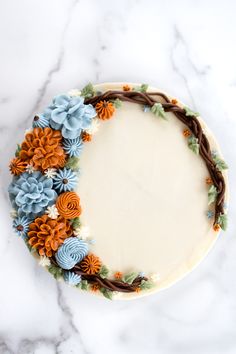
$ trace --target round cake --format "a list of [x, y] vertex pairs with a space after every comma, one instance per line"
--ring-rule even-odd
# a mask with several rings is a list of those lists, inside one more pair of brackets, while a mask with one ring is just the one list
[[31, 128], [26, 132], [22, 143], [18, 144], [15, 156], [10, 163], [10, 172], [14, 175], [8, 191], [12, 205], [13, 228], [24, 241], [32, 254], [56, 279], [62, 278], [70, 285], [112, 299], [130, 299], [153, 293], [170, 286], [189, 272], [203, 259], [216, 240], [221, 229], [225, 230], [227, 226], [227, 166], [222, 157], [218, 144], [199, 114], [182, 104], [179, 100], [145, 84], [117, 83], [108, 83], [97, 85], [88, 84], [81, 90], [74, 89], [65, 94], [57, 95], [43, 112], [35, 115]]

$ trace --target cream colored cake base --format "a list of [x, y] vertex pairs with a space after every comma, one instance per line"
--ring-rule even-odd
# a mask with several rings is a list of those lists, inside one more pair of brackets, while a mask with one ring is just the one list
[[[149, 291], [143, 291], [138, 294], [118, 294], [117, 298], [132, 298], [152, 293], [169, 286], [174, 283], [195, 267], [207, 253], [217, 238], [217, 233], [212, 230], [212, 221], [207, 218], [206, 213], [208, 209], [207, 187], [205, 182], [208, 172], [203, 160], [188, 148], [187, 142], [182, 133], [185, 126], [171, 113], [167, 113], [168, 121], [158, 118], [151, 113], [144, 113], [141, 106], [131, 103], [123, 103], [122, 107], [117, 109], [113, 117], [108, 121], [101, 122], [100, 128], [93, 138], [92, 142], [86, 144], [81, 159], [81, 175], [77, 191], [80, 197], [83, 210], [81, 218], [83, 224], [89, 226], [96, 243], [91, 247], [91, 251], [98, 255], [111, 271], [127, 272], [132, 271], [142, 271], [149, 277], [152, 273], [157, 274], [156, 286]], [[103, 91], [110, 89], [121, 89], [123, 84], [98, 84], [95, 89]], [[215, 140], [201, 119], [205, 132], [210, 141], [212, 149], [220, 150]]]

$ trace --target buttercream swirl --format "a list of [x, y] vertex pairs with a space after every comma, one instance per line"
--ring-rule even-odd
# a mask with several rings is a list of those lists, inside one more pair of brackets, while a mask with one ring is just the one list
[[56, 206], [58, 210], [59, 214], [67, 219], [72, 219], [80, 216], [81, 213], [80, 200], [79, 196], [74, 192], [65, 192], [61, 194], [60, 195], [56, 201]]
[[65, 240], [56, 253], [55, 256], [57, 263], [62, 269], [66, 269], [67, 270], [71, 269], [85, 257], [88, 253], [88, 245], [85, 241], [81, 240], [76, 237], [70, 237]]

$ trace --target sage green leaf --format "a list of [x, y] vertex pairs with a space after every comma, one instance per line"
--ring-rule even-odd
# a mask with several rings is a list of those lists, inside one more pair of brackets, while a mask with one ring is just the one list
[[228, 223], [228, 219], [226, 214], [221, 214], [218, 219], [217, 222], [220, 226], [222, 229], [223, 230], [225, 231], [227, 228]]
[[83, 279], [77, 286], [76, 284], [76, 287], [81, 288], [83, 290], [88, 290], [88, 281]]
[[79, 170], [79, 158], [74, 156], [75, 157], [69, 157], [67, 161], [65, 166], [66, 168], [70, 168], [71, 170], [75, 171], [75, 172]]
[[151, 108], [151, 112], [155, 114], [155, 115], [160, 117], [164, 119], [166, 119], [166, 114], [163, 107], [161, 103], [155, 103]]
[[62, 269], [57, 266], [53, 264], [52, 264], [48, 267], [48, 271], [53, 275], [55, 279], [59, 279], [62, 275], [62, 271], [63, 273]]
[[194, 153], [198, 155], [199, 153], [199, 148], [198, 139], [192, 135], [192, 137], [191, 135], [188, 139], [188, 146]]
[[188, 116], [198, 117], [199, 115], [199, 113], [197, 112], [192, 111], [191, 109], [186, 106], [184, 108], [185, 111], [185, 115]]
[[34, 251], [34, 249], [27, 241], [26, 239], [25, 243], [30, 253], [33, 253]]
[[216, 187], [213, 185], [212, 184], [209, 188], [208, 193], [208, 205], [209, 205], [215, 202], [216, 198], [218, 193]]
[[109, 269], [104, 265], [102, 265], [101, 270], [100, 268], [99, 275], [102, 276], [100, 277], [104, 279], [105, 277], [106, 279], [109, 273]]
[[85, 97], [86, 98], [90, 98], [94, 96], [95, 92], [93, 85], [90, 83], [88, 84], [83, 88], [81, 92], [81, 96]]
[[17, 148], [15, 152], [15, 156], [18, 157], [19, 157], [19, 154], [21, 150], [21, 148], [20, 144], [17, 144]]
[[138, 277], [139, 273], [135, 272], [130, 272], [132, 273], [129, 273], [123, 276], [122, 279], [125, 283], [130, 284], [132, 284], [134, 280]]
[[224, 160], [222, 159], [217, 155], [213, 155], [213, 161], [215, 162], [216, 166], [216, 168], [220, 171], [222, 171], [228, 169], [228, 166]]
[[114, 293], [110, 290], [102, 287], [101, 289], [100, 287], [100, 292], [102, 293], [104, 297], [109, 298], [107, 299], [112, 300], [113, 294]]
[[71, 220], [71, 224], [74, 230], [75, 229], [76, 229], [80, 227], [81, 225], [80, 219], [81, 218], [77, 217]]
[[114, 99], [116, 100], [111, 100], [111, 101], [114, 106], [114, 107], [118, 109], [122, 107], [122, 101], [118, 98]]
[[141, 92], [145, 93], [148, 89], [148, 84], [141, 84], [141, 86], [135, 87], [132, 89], [135, 91]]
[[142, 280], [140, 286], [140, 287], [142, 290], [146, 290], [151, 289], [154, 285], [154, 283], [152, 281], [148, 280]]

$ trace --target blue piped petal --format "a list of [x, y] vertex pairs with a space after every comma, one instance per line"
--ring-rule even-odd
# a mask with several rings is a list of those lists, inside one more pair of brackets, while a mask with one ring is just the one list
[[76, 237], [70, 237], [65, 240], [56, 253], [55, 256], [57, 263], [62, 269], [66, 269], [67, 270], [71, 269], [85, 257], [88, 253], [88, 245], [85, 241], [81, 240]]
[[69, 285], [74, 286], [75, 286], [81, 282], [81, 276], [73, 272], [67, 271], [65, 273], [64, 271], [63, 277], [66, 283], [67, 282]]

